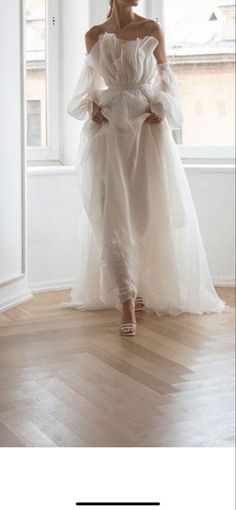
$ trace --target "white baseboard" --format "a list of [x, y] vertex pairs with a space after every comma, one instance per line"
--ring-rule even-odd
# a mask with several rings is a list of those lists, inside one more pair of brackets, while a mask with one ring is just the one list
[[31, 291], [35, 294], [49, 291], [62, 290], [70, 290], [73, 284], [73, 281], [48, 281], [46, 282], [41, 282], [33, 284], [32, 287], [29, 283]]
[[[53, 281], [41, 282], [37, 284], [33, 284], [30, 288], [33, 294], [34, 293], [38, 293], [50, 291], [61, 290], [70, 290], [73, 284], [73, 280], [70, 281]], [[214, 286], [231, 287], [235, 287], [235, 281], [234, 279], [226, 278], [213, 278], [213, 282]]]
[[33, 298], [33, 294], [30, 292], [25, 292], [27, 293], [18, 294], [14, 296], [14, 295], [9, 299], [7, 299], [1, 303], [0, 304], [0, 313], [1, 313], [9, 309], [19, 305], [28, 300]]
[[[31, 292], [21, 293], [23, 294], [18, 294], [4, 301], [0, 304], [0, 313], [1, 313], [9, 309], [19, 305], [28, 300], [33, 298], [34, 294], [46, 292], [50, 291], [63, 290], [71, 290], [73, 283], [72, 279], [71, 281], [64, 280], [66, 281], [53, 281], [41, 282], [37, 284], [30, 286]], [[235, 280], [228, 278], [213, 278], [214, 286], [219, 287], [230, 287], [235, 288]]]
[[235, 287], [236, 285], [236, 283], [234, 279], [226, 278], [213, 278], [213, 280], [214, 286], [223, 287]]

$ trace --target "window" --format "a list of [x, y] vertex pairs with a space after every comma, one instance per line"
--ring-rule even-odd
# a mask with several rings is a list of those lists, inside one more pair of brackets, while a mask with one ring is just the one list
[[42, 145], [42, 133], [41, 116], [42, 118], [41, 111], [41, 100], [27, 100], [27, 145], [30, 147], [36, 146], [39, 147]]
[[58, 90], [59, 86], [58, 65], [58, 21], [57, 0], [25, 0], [25, 22], [26, 78], [27, 120], [27, 134], [28, 156], [28, 160], [54, 160], [59, 159], [59, 137], [58, 130], [59, 120]]
[[212, 154], [229, 154], [235, 139], [234, 110], [235, 112], [234, 97], [235, 41], [235, 6], [234, 1], [226, 0], [193, 0], [173, 2], [173, 0], [164, 0], [164, 20], [166, 43], [168, 59], [172, 65], [179, 85], [182, 99], [184, 118], [183, 126], [179, 135], [180, 142], [184, 146], [194, 146], [202, 148], [202, 154], [210, 154], [209, 148], [212, 147]]

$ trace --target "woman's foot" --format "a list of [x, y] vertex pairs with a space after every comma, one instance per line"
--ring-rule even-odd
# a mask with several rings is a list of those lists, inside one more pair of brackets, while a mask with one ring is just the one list
[[142, 311], [145, 307], [145, 305], [142, 297], [138, 296], [137, 296], [135, 300], [135, 311]]
[[130, 299], [122, 304], [122, 315], [120, 327], [120, 333], [124, 336], [134, 336], [136, 333], [136, 327], [135, 306], [135, 300], [134, 298], [130, 298]]

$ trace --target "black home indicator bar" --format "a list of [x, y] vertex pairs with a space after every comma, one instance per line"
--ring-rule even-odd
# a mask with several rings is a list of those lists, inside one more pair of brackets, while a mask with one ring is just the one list
[[77, 501], [76, 506], [160, 506], [160, 503], [158, 502], [78, 502]]

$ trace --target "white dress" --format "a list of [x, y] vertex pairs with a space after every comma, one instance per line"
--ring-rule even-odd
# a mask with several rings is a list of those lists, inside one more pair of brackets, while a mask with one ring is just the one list
[[[226, 310], [228, 306], [217, 295], [212, 282], [202, 241], [195, 209], [186, 175], [173, 137], [171, 129], [180, 126], [183, 120], [180, 94], [170, 63], [158, 64], [153, 52], [159, 43], [155, 36], [147, 36], [130, 41], [118, 38], [115, 34], [106, 32], [100, 35], [90, 53], [85, 54], [85, 60], [72, 97], [68, 105], [68, 113], [79, 120], [84, 120], [75, 165], [80, 192], [81, 214], [78, 220], [78, 232], [79, 252], [77, 270], [69, 301], [62, 306], [83, 309], [120, 308], [120, 301], [125, 301], [131, 296], [141, 295], [147, 307], [159, 315], [167, 314], [177, 315], [184, 312], [199, 314]], [[89, 115], [93, 101], [100, 105], [108, 122], [101, 125], [94, 122]], [[163, 107], [166, 114], [164, 120], [159, 124], [144, 123], [150, 112], [158, 113]]]

